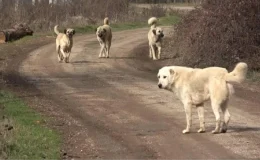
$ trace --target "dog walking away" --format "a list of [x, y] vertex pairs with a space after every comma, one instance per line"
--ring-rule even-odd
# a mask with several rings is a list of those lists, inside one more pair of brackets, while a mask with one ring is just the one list
[[112, 31], [110, 26], [109, 25], [109, 19], [106, 17], [104, 20], [104, 25], [100, 26], [96, 29], [97, 40], [99, 41], [101, 48], [99, 55], [99, 59], [100, 58], [104, 57], [109, 58], [110, 50], [112, 39]]
[[[202, 69], [195, 69], [186, 67], [176, 66], [167, 66], [160, 69], [158, 73], [158, 86], [159, 88], [168, 90], [176, 93], [177, 97], [182, 101], [186, 115], [187, 127], [182, 131], [189, 134], [192, 122], [191, 116], [192, 112], [191, 113], [192, 106], [195, 106], [197, 109], [200, 125], [199, 133], [205, 132], [204, 109], [204, 104], [207, 100], [211, 100], [211, 106], [216, 119], [216, 126], [212, 133], [226, 132], [230, 118], [230, 114], [228, 110], [228, 103], [230, 96], [234, 93], [233, 84], [237, 83], [241, 83], [245, 80], [248, 68], [247, 63], [239, 62], [236, 66], [233, 71], [229, 73], [225, 68], [217, 67], [210, 67]], [[224, 121], [221, 129], [220, 125], [220, 109], [224, 116]]]
[[58, 54], [58, 61], [60, 62], [64, 59], [66, 63], [69, 63], [69, 59], [72, 47], [73, 47], [73, 35], [75, 34], [75, 30], [70, 28], [65, 29], [63, 34], [58, 31], [58, 26], [57, 24], [54, 28], [54, 32], [57, 34], [56, 43], [56, 50]]
[[[148, 33], [149, 49], [149, 57], [152, 58], [154, 59], [152, 60], [156, 60], [161, 58], [161, 51], [162, 43], [162, 39], [164, 36], [162, 28], [158, 27], [157, 28], [158, 19], [155, 17], [151, 17], [148, 21], [148, 25], [150, 25], [151, 26], [149, 31]], [[156, 57], [156, 53], [158, 53], [157, 59]]]

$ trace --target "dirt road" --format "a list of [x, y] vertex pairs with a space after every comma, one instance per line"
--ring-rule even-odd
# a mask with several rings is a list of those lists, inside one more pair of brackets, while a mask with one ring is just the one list
[[[211, 159], [260, 158], [260, 124], [259, 117], [260, 113], [259, 100], [259, 94], [251, 91], [240, 89], [231, 102], [230, 107], [231, 117], [230, 128], [226, 134], [211, 135], [210, 131], [214, 128], [215, 121], [210, 106], [206, 105], [206, 126], [207, 132], [203, 134], [196, 133], [199, 124], [195, 107], [193, 114], [193, 125], [191, 134], [183, 135], [182, 131], [185, 126], [185, 117], [181, 103], [172, 93], [158, 89], [156, 75], [159, 68], [164, 64], [164, 60], [155, 62], [148, 59], [148, 54], [146, 49], [147, 33], [148, 28], [114, 33], [110, 59], [98, 59], [99, 45], [94, 34], [75, 37], [75, 42], [71, 56], [71, 64], [58, 63], [54, 43], [42, 47], [32, 52], [20, 63], [12, 64], [18, 67], [19, 73], [18, 79], [23, 77], [23, 83], [17, 84], [23, 86], [23, 97], [34, 101], [38, 109], [43, 111], [58, 120], [52, 124], [61, 131], [64, 137], [64, 151], [69, 158], [109, 158], [154, 159], [194, 159], [203, 158]], [[16, 77], [8, 77], [11, 79]]]

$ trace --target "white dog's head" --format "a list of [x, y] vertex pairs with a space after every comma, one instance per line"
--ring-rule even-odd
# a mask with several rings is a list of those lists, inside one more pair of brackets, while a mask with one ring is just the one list
[[72, 38], [75, 33], [75, 30], [70, 28], [66, 28], [68, 29], [64, 29], [64, 35], [65, 33], [68, 37]]
[[104, 28], [100, 26], [101, 27], [96, 28], [96, 35], [101, 38], [103, 38], [105, 35], [106, 34], [106, 30]]
[[158, 36], [158, 38], [163, 38], [164, 36], [164, 34], [162, 28], [158, 27], [154, 28], [153, 27], [152, 31], [155, 36]]
[[174, 82], [176, 78], [176, 74], [177, 75], [173, 68], [174, 67], [164, 67], [160, 69], [157, 75], [158, 81], [158, 87], [161, 89], [165, 89], [170, 90], [172, 89], [172, 85]]

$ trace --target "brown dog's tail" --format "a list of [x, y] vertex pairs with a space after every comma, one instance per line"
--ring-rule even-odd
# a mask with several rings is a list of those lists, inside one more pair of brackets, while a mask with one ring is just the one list
[[151, 27], [151, 28], [155, 28], [157, 25], [158, 19], [155, 17], [150, 17], [152, 18], [148, 19], [148, 25], [152, 26]]
[[107, 16], [104, 20], [104, 25], [109, 25], [109, 18]]
[[54, 28], [54, 32], [58, 35], [60, 32], [58, 30], [58, 26], [57, 24]]
[[241, 62], [237, 64], [233, 71], [227, 74], [226, 77], [226, 81], [229, 83], [241, 83], [246, 79], [246, 75], [248, 70], [248, 65], [245, 63]]

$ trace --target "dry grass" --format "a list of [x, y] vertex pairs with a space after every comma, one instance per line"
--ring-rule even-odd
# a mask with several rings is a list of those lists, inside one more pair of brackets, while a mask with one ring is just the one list
[[207, 0], [202, 8], [192, 11], [182, 19], [181, 23], [176, 27], [171, 39], [168, 41], [167, 48], [169, 57], [174, 57], [173, 63], [179, 65], [184, 65], [194, 67], [219, 66], [229, 68], [233, 68], [235, 64], [240, 61], [247, 62], [251, 70], [259, 70], [260, 68], [260, 23], [259, 19], [260, 11], [260, 0]]

